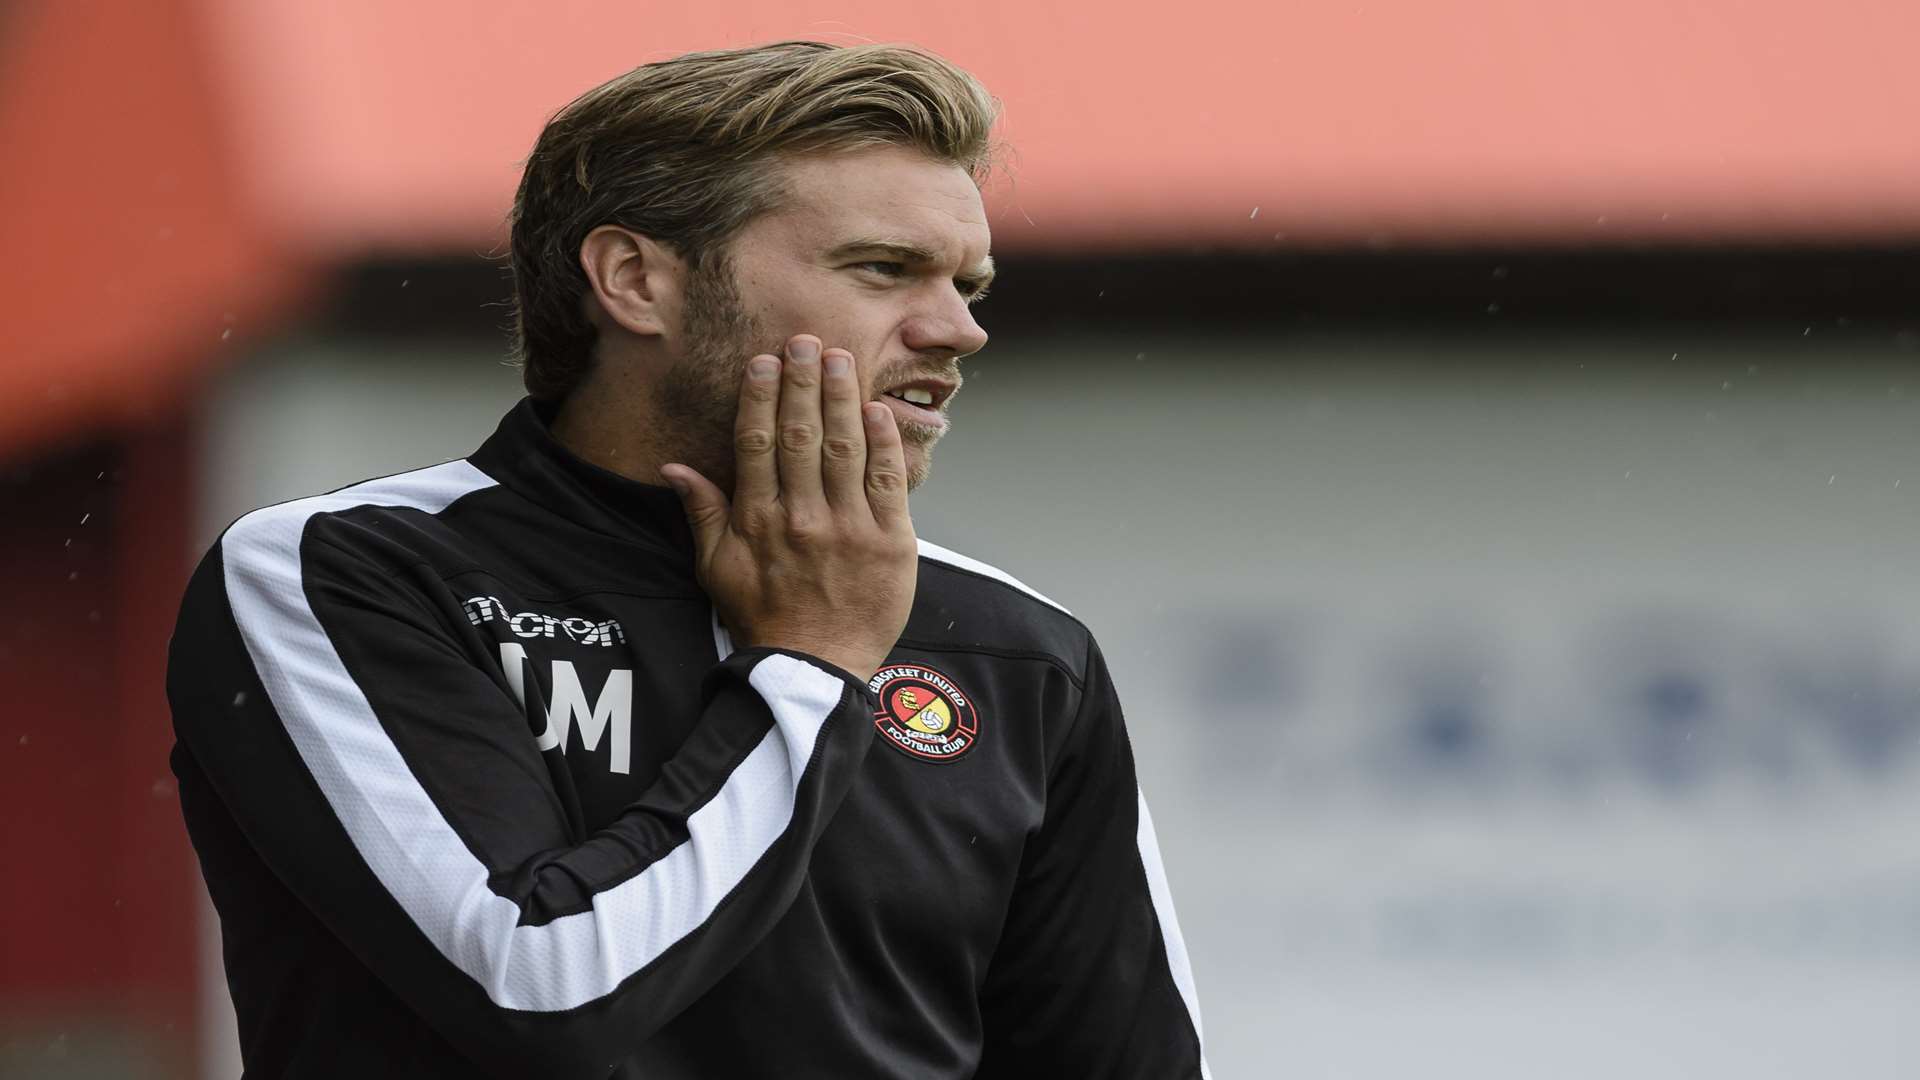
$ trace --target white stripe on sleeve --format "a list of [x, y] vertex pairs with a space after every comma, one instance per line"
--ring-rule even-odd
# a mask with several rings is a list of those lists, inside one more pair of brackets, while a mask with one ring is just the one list
[[1196, 1036], [1202, 1046], [1201, 1072], [1203, 1080], [1210, 1080], [1210, 1073], [1204, 1058], [1204, 1039], [1198, 998], [1187, 951], [1174, 908], [1171, 892], [1164, 869], [1151, 816], [1142, 789], [1138, 795], [1138, 822], [1136, 840], [1146, 875], [1151, 900], [1165, 944], [1167, 962], [1177, 988], [1187, 1008]]
[[593, 908], [538, 926], [521, 926], [519, 905], [490, 891], [487, 867], [469, 851], [416, 779], [347, 670], [305, 598], [299, 547], [309, 517], [370, 505], [440, 512], [462, 496], [493, 486], [495, 481], [466, 461], [456, 461], [253, 512], [234, 524], [222, 540], [226, 588], [234, 619], [271, 701], [327, 801], [375, 876], [443, 955], [505, 1008], [529, 1011], [565, 1011], [604, 996], [706, 921], [789, 824], [801, 775], [825, 721], [841, 699], [841, 680], [798, 659], [774, 653], [753, 666], [748, 681], [767, 703], [776, 723], [709, 802], [687, 819], [691, 839], [622, 884], [595, 897]]

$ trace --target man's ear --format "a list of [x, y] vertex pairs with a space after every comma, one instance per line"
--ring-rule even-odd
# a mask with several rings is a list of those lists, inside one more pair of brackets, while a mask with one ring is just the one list
[[685, 271], [685, 263], [665, 246], [648, 237], [610, 223], [593, 229], [581, 243], [580, 262], [599, 312], [589, 306], [589, 315], [598, 325], [603, 320], [636, 335], [657, 336], [669, 334], [677, 324]]

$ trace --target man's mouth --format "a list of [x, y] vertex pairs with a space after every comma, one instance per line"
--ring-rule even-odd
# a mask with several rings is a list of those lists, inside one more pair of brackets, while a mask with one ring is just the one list
[[893, 386], [881, 392], [877, 397], [892, 409], [903, 430], [910, 426], [922, 429], [931, 429], [930, 433], [944, 432], [949, 423], [942, 409], [960, 386], [957, 380], [929, 377], [910, 380]]

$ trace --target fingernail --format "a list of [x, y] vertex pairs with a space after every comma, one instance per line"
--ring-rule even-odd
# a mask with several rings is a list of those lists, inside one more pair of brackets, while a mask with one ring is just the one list
[[886, 405], [875, 402], [869, 402], [863, 408], [863, 414], [868, 423], [877, 426], [885, 426], [889, 416], [889, 409]]
[[836, 351], [824, 354], [824, 366], [826, 374], [833, 376], [845, 375], [849, 368], [849, 357], [844, 353]]
[[778, 375], [779, 367], [778, 361], [770, 357], [762, 356], [753, 359], [749, 365], [749, 374], [756, 379], [771, 379]]
[[802, 362], [810, 362], [818, 358], [820, 349], [819, 343], [812, 339], [801, 339], [790, 344], [789, 351], [792, 359]]
[[687, 490], [684, 479], [677, 475], [662, 471], [660, 475], [663, 481], [678, 494], [684, 496]]

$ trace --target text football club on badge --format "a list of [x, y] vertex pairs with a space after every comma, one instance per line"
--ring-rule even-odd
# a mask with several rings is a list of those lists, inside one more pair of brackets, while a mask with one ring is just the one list
[[877, 728], [895, 747], [915, 757], [933, 761], [950, 761], [970, 751], [978, 739], [978, 718], [971, 699], [950, 680], [935, 670], [919, 665], [890, 665], [877, 672], [868, 685], [882, 704], [875, 716]]

